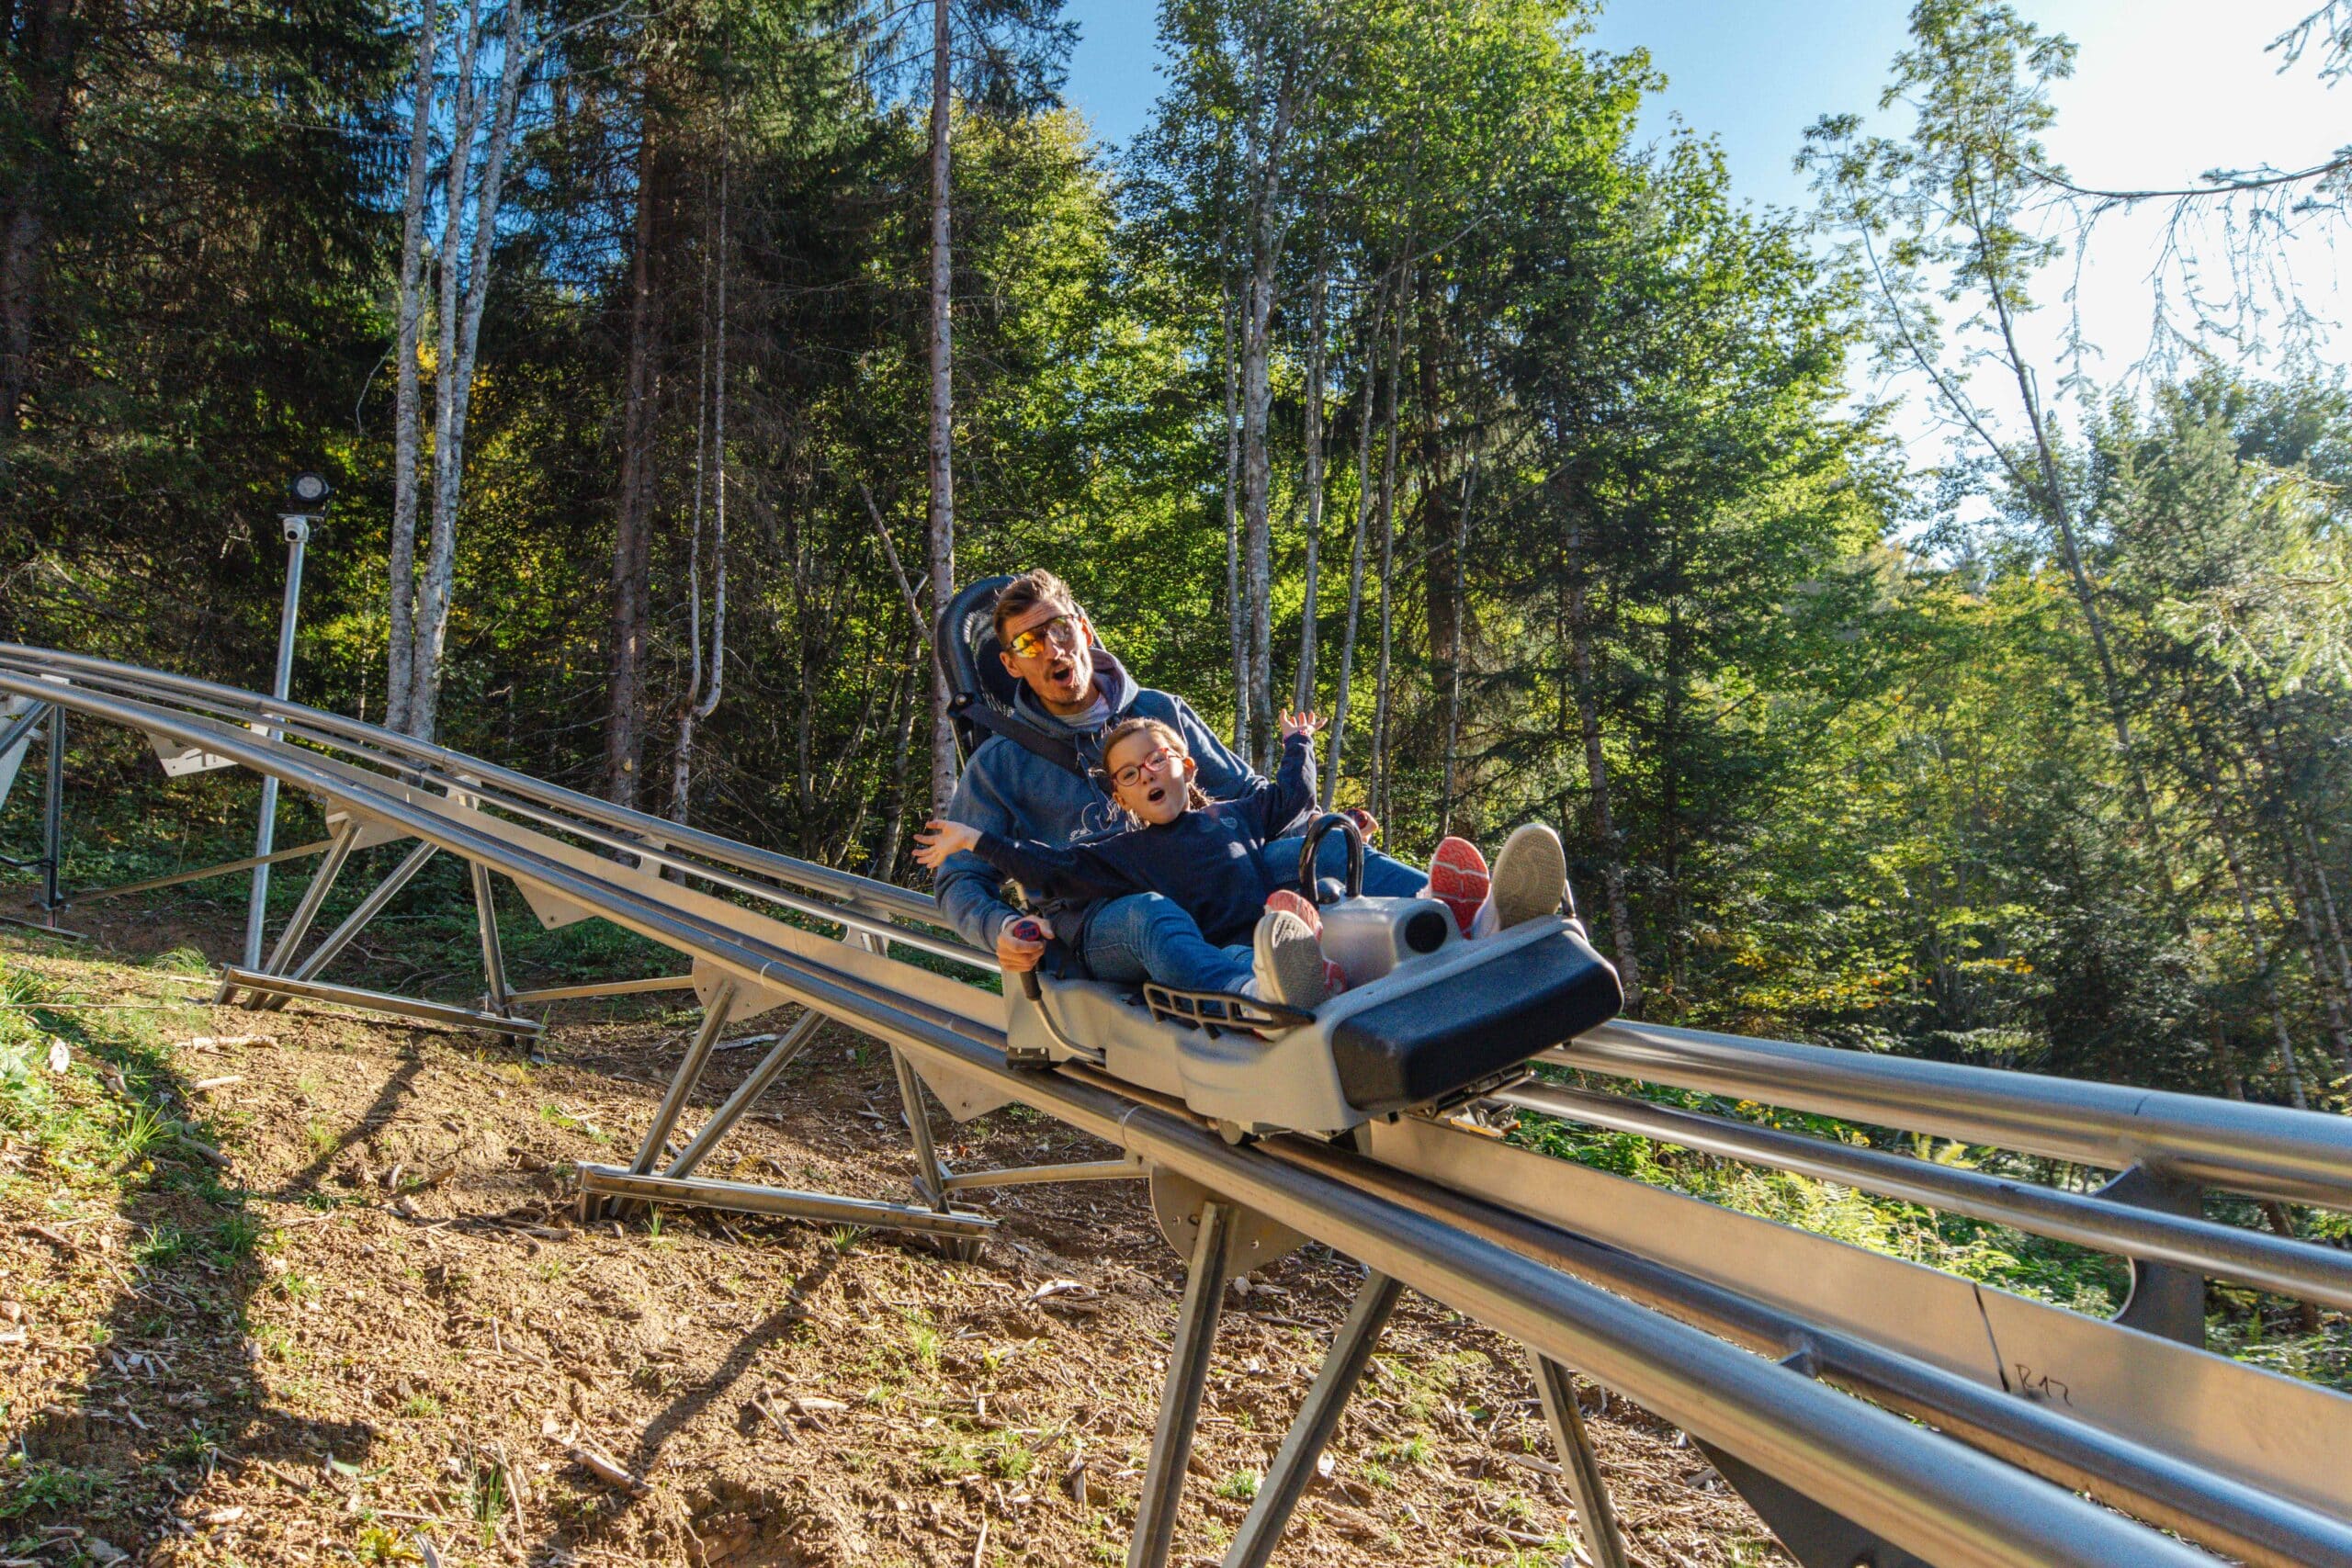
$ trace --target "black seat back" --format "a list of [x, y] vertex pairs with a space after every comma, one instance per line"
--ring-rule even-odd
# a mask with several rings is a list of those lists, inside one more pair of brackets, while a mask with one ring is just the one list
[[969, 715], [972, 704], [982, 703], [1009, 719], [1014, 716], [1013, 697], [1020, 682], [1003, 668], [992, 619], [997, 595], [1013, 579], [1001, 575], [976, 580], [956, 592], [940, 616], [936, 634], [953, 691], [951, 713], [960, 750], [967, 760], [990, 732]]
[[996, 599], [1012, 577], [998, 576], [973, 581], [955, 595], [940, 616], [935, 633], [953, 691], [948, 707], [959, 747], [967, 761], [990, 734], [1001, 735], [1083, 777], [1088, 769], [1067, 740], [1043, 731], [1021, 716], [1013, 703], [1021, 682], [1005, 669], [993, 619]]

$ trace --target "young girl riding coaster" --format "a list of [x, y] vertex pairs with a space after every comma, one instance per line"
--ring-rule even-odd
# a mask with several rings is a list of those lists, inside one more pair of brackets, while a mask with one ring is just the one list
[[[1320, 717], [1285, 712], [1280, 720], [1284, 751], [1276, 777], [1235, 800], [1211, 801], [1193, 784], [1196, 766], [1177, 729], [1155, 718], [1133, 718], [1116, 725], [1102, 738], [1101, 782], [1133, 826], [1062, 848], [1007, 839], [956, 822], [933, 819], [918, 838], [917, 861], [936, 871], [949, 856], [967, 850], [1035, 895], [1077, 900], [1145, 896], [1150, 907], [1141, 958], [1150, 978], [1173, 989], [1230, 993], [1310, 1010], [1346, 981], [1322, 953], [1316, 906], [1295, 889], [1296, 865], [1272, 865], [1263, 851], [1316, 805], [1316, 780], [1311, 741]], [[1566, 897], [1565, 855], [1555, 833], [1529, 824], [1511, 834], [1491, 876], [1476, 846], [1457, 837], [1442, 840], [1432, 861], [1427, 895], [1448, 905], [1465, 936], [1482, 935], [1558, 911]]]

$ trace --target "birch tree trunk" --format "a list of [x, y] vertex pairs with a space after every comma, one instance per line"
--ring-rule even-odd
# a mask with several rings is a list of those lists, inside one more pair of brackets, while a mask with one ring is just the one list
[[607, 655], [607, 705], [604, 765], [606, 796], [618, 806], [635, 807], [642, 761], [645, 703], [643, 660], [650, 632], [651, 446], [654, 414], [651, 254], [654, 247], [659, 179], [656, 127], [650, 96], [641, 97], [631, 260], [628, 355], [625, 380], [621, 461], [611, 574]]
[[894, 881], [904, 832], [909, 799], [911, 790], [911, 739], [919, 704], [910, 699], [901, 706], [894, 757], [893, 776], [895, 783], [892, 804], [871, 874], [881, 881]]
[[437, 0], [421, 0], [413, 118], [403, 201], [402, 246], [397, 284], [396, 388], [394, 475], [395, 492], [390, 540], [387, 728], [405, 731], [413, 667], [415, 582], [413, 567], [421, 453], [418, 343], [423, 299], [422, 262], [425, 195], [428, 188], [432, 112], [437, 61]]
[[1341, 663], [1334, 699], [1328, 759], [1320, 784], [1320, 807], [1330, 809], [1340, 773], [1362, 605], [1367, 532], [1371, 506], [1370, 456], [1374, 425], [1374, 393], [1377, 379], [1377, 344], [1387, 296], [1385, 285], [1375, 295], [1371, 319], [1366, 327], [1363, 398], [1358, 419], [1356, 479], [1357, 503], [1350, 560], [1348, 596], [1341, 652]]
[[[950, 0], [933, 0], [933, 67], [930, 123], [932, 175], [929, 475], [929, 564], [933, 606], [944, 610], [955, 592], [955, 559], [952, 446], [952, 273], [950, 175]], [[944, 660], [934, 660], [931, 793], [933, 810], [944, 813], [953, 796], [957, 771], [956, 740], [948, 715], [950, 696]]]
[[1324, 409], [1327, 340], [1328, 265], [1319, 258], [1310, 288], [1308, 342], [1306, 358], [1305, 429], [1306, 546], [1301, 634], [1292, 707], [1302, 712], [1311, 709], [1314, 701], [1319, 586], [1319, 549], [1325, 506], [1325, 448]]
[[1374, 815], [1385, 820], [1391, 815], [1388, 795], [1387, 735], [1393, 657], [1393, 589], [1394, 525], [1402, 339], [1404, 334], [1404, 288], [1400, 287], [1398, 306], [1392, 325], [1383, 467], [1378, 496], [1380, 548], [1380, 645], [1375, 682], [1374, 710], [1368, 795]]
[[1471, 507], [1475, 497], [1479, 460], [1475, 453], [1465, 471], [1453, 536], [1451, 591], [1455, 609], [1455, 621], [1448, 663], [1448, 698], [1440, 818], [1440, 837], [1451, 835], [1459, 786], [1458, 773], [1463, 686], [1462, 669], [1466, 651], [1464, 604], [1464, 558]]
[[1234, 712], [1232, 745], [1237, 756], [1250, 756], [1250, 712], [1244, 592], [1241, 580], [1238, 489], [1240, 456], [1239, 427], [1237, 406], [1239, 371], [1236, 351], [1236, 307], [1229, 277], [1221, 306], [1224, 382], [1225, 455], [1224, 514], [1226, 547], [1226, 596], [1229, 650], [1234, 680]]
[[[532, 64], [523, 51], [523, 0], [509, 0], [502, 40], [502, 73], [474, 205], [475, 215], [459, 326], [453, 356], [444, 362], [451, 386], [447, 428], [437, 431], [431, 558], [421, 588], [409, 715], [411, 734], [430, 739], [436, 726], [442, 656], [453, 589], [455, 531], [462, 476], [464, 443], [480, 332], [491, 280], [492, 250], [503, 180], [524, 84]], [[446, 329], [452, 301], [445, 299], [443, 313]], [[444, 282], [454, 285], [454, 275], [445, 268]]]
[[690, 558], [690, 650], [694, 662], [687, 696], [682, 706], [673, 769], [672, 818], [687, 822], [695, 726], [714, 714], [723, 694], [726, 623], [728, 611], [727, 459], [728, 353], [729, 172], [723, 160], [719, 178], [717, 272], [716, 370], [712, 378], [713, 579], [712, 636], [707, 680], [702, 671], [699, 614], [702, 480], [701, 408], [697, 409], [697, 463], [694, 557]]
[[1241, 345], [1242, 438], [1247, 681], [1252, 732], [1261, 745], [1261, 771], [1272, 773], [1276, 730], [1271, 682], [1271, 460], [1269, 452], [1271, 320], [1277, 288], [1282, 231], [1283, 160], [1295, 105], [1295, 86], [1287, 73], [1274, 102], [1272, 122], [1258, 150], [1251, 179], [1250, 261]]
[[1601, 738], [1592, 654], [1589, 593], [1581, 509], [1572, 504], [1566, 510], [1565, 544], [1574, 694], [1589, 782], [1594, 831], [1604, 856], [1604, 874], [1614, 949], [1628, 1016], [1639, 1017], [1641, 981], [1626, 892], [1626, 870], [1612, 813], [1608, 770]]

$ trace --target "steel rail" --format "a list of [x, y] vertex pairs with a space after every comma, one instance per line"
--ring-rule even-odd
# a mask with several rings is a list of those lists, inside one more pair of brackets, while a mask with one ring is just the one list
[[1992, 1145], [2120, 1171], [2135, 1164], [2216, 1189], [2352, 1211], [2352, 1120], [2233, 1100], [1742, 1037], [1619, 1020], [1543, 1055], [1545, 1063]]
[[1626, 1132], [1745, 1162], [1770, 1167], [2000, 1224], [2098, 1250], [2230, 1279], [2278, 1293], [2352, 1308], [2352, 1254], [2202, 1220], [2187, 1218], [1933, 1164], [1919, 1159], [1562, 1086], [1528, 1084], [1496, 1094], [1495, 1099], [1523, 1110]]
[[[526, 798], [509, 797], [469, 774], [436, 771], [433, 776], [473, 800], [599, 845], [804, 915], [865, 931], [987, 971], [999, 967], [993, 954], [963, 943], [959, 938], [935, 936], [926, 931], [893, 923], [891, 914], [874, 914], [851, 903], [833, 903], [787, 891], [671, 852], [663, 843], [623, 836], [620, 831], [560, 815], [554, 806], [532, 805]], [[277, 709], [298, 705], [258, 703], [241, 705], [198, 697], [174, 697], [175, 701], [223, 720], [246, 712], [278, 720], [274, 727], [285, 734], [352, 754], [394, 773], [406, 772], [398, 761], [345, 740], [329, 731], [284, 718]], [[893, 914], [936, 923], [936, 908], [925, 899]], [[826, 873], [829, 869], [777, 856], [805, 873]], [[135, 682], [107, 681], [100, 689], [136, 686]], [[809, 886], [818, 878], [795, 874], [796, 885]], [[338, 767], [351, 767], [343, 758], [330, 755], [325, 759]], [[916, 897], [902, 889], [890, 889], [903, 899]]]
[[2352, 1523], [2193, 1464], [2041, 1404], [1815, 1324], [1725, 1288], [1400, 1169], [1337, 1148], [1291, 1142], [1272, 1152], [1283, 1160], [1339, 1179], [1497, 1243], [1871, 1399], [2044, 1476], [2267, 1568], [2336, 1568], [2352, 1562]]
[[[2220, 1189], [2331, 1207], [2352, 1208], [2352, 1122], [2335, 1123], [2277, 1108], [1880, 1056], [1620, 1021], [1592, 1032], [1547, 1059], [1574, 1067], [1736, 1096], [2120, 1169], [2136, 1163]], [[492, 784], [626, 831], [641, 832], [721, 862], [925, 921], [937, 919], [931, 903], [902, 888], [781, 856], [624, 808], [423, 742], [296, 704], [276, 702], [215, 683], [18, 645], [0, 645], [0, 665], [10, 661], [177, 694], [228, 700], [248, 712], [395, 747], [416, 761], [451, 774], [460, 789]], [[59, 694], [54, 680], [15, 689], [40, 701]], [[975, 953], [965, 961], [993, 969], [993, 955]]]
[[[615, 829], [643, 834], [672, 845], [688, 847], [714, 860], [917, 920], [937, 921], [934, 901], [892, 884], [762, 850], [699, 829], [617, 806], [440, 746], [293, 702], [268, 698], [228, 685], [95, 658], [22, 645], [0, 643], [0, 666], [11, 662], [62, 671], [173, 694], [176, 701], [196, 695], [249, 711], [255, 719], [303, 724], [355, 742], [394, 749], [416, 762], [443, 772], [462, 789], [490, 784]], [[49, 681], [36, 696], [57, 690]]]
[[[1084, 1073], [1022, 1074], [1004, 1066], [1002, 1032], [766, 942], [366, 784], [334, 780], [294, 747], [221, 736], [225, 755], [300, 787], [318, 787], [443, 848], [582, 905], [616, 923], [749, 976], [943, 1067], [980, 1077], [1048, 1113], [1289, 1224], [1618, 1390], [1700, 1438], [1756, 1464], [1828, 1507], [1947, 1567], [2018, 1563], [2088, 1568], [2125, 1562], [2155, 1565], [2209, 1562], [2202, 1554], [1813, 1380], [1365, 1190], [1272, 1157], [1270, 1149], [1234, 1149], [1190, 1121], [1143, 1103]], [[131, 728], [180, 733], [189, 721], [162, 709], [81, 691], [54, 694], [82, 712]], [[2199, 1472], [2191, 1487], [2217, 1483]]]

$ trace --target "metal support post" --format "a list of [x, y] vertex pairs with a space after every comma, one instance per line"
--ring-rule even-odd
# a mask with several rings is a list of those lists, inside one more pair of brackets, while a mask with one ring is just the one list
[[485, 1010], [504, 1014], [511, 1010], [497, 922], [494, 893], [489, 869], [478, 862], [469, 864], [485, 976]]
[[[288, 543], [288, 567], [281, 608], [278, 645], [272, 695], [281, 701], [288, 697], [304, 553], [311, 525], [308, 516], [288, 515], [280, 518]], [[243, 966], [249, 969], [260, 968], [270, 869], [266, 861], [254, 866], [243, 953]], [[262, 781], [254, 849], [255, 857], [268, 857], [273, 848], [279, 780], [267, 774]], [[282, 733], [273, 726], [266, 733], [270, 741], [277, 741]]]
[[1202, 1206], [1195, 1247], [1176, 1326], [1153, 1444], [1144, 1472], [1127, 1563], [1128, 1568], [1164, 1568], [1171, 1550], [1182, 1482], [1188, 1467], [1227, 1279], [1227, 1248], [1238, 1213], [1234, 1204], [1212, 1198]]
[[704, 1020], [659, 1107], [630, 1169], [633, 1175], [648, 1175], [654, 1171], [684, 1105], [701, 1077], [739, 989], [734, 978], [722, 978], [705, 1010]]
[[1265, 1568], [1297, 1504], [1317, 1473], [1317, 1462], [1365, 1370], [1403, 1288], [1396, 1280], [1373, 1270], [1364, 1280], [1267, 1473], [1223, 1562], [1224, 1568]]
[[[889, 1049], [902, 1103], [903, 1118], [912, 1144], [916, 1163], [915, 1185], [918, 1196], [938, 1212], [947, 1212], [949, 1172], [939, 1158], [928, 1120], [928, 1108], [918, 1076], [903, 1054], [893, 1044]], [[887, 953], [887, 942], [874, 932], [856, 932], [855, 944], [879, 955]]]
[[1597, 1568], [1627, 1568], [1627, 1552], [1607, 1488], [1580, 1413], [1570, 1372], [1531, 1348], [1527, 1358], [1554, 1441], [1564, 1480], [1573, 1500], [1587, 1551]]
[[1708, 1460], [1766, 1524], [1782, 1547], [1804, 1568], [1933, 1568], [1924, 1560], [1897, 1547], [1869, 1529], [1819, 1504], [1770, 1475], [1712, 1444], [1702, 1441], [1697, 1444]]
[[894, 1046], [890, 1051], [902, 1102], [903, 1117], [912, 1143], [917, 1168], [915, 1184], [919, 1197], [937, 1210], [946, 1210], [948, 1173], [938, 1156], [928, 1120], [928, 1109], [919, 1078], [902, 1053]]
[[[356, 818], [346, 822], [333, 840], [326, 858], [314, 874], [267, 962], [257, 966], [262, 973], [283, 974], [324, 902], [326, 897], [360, 836], [364, 827]], [[215, 1003], [227, 1001], [231, 988], [225, 978]]]
[[689, 1177], [717, 1144], [752, 1107], [797, 1055], [814, 1033], [822, 1017], [814, 1011], [807, 1011], [787, 1029], [753, 1070], [684, 1146], [663, 1174], [673, 1179]]
[[28, 739], [33, 730], [41, 724], [48, 711], [49, 704], [35, 703], [0, 728], [0, 759], [5, 759], [11, 750]]
[[[2206, 1280], [2197, 1269], [2130, 1258], [2132, 1285], [2126, 1302], [2113, 1316], [2117, 1323], [2200, 1348], [2204, 1348]], [[2105, 1201], [2191, 1219], [2203, 1219], [2203, 1193], [2199, 1186], [2135, 1164], [2098, 1190], [2097, 1197]]]
[[62, 705], [51, 704], [47, 727], [47, 761], [44, 799], [43, 830], [44, 836], [42, 907], [48, 922], [53, 926], [63, 902], [60, 890], [63, 841], [63, 765], [66, 725], [65, 711]]
[[[311, 980], [320, 974], [436, 852], [436, 846], [422, 841], [361, 902], [288, 977], [298, 980]], [[260, 1011], [283, 1007], [284, 996], [262, 996], [247, 1005]]]

